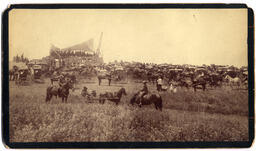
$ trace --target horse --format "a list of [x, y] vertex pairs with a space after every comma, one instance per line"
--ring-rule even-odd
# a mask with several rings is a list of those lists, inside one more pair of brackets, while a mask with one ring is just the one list
[[202, 86], [203, 91], [207, 90], [206, 89], [206, 83], [207, 85], [206, 78], [208, 77], [202, 76], [198, 77], [197, 76], [194, 80], [192, 77], [192, 87], [194, 88], [194, 92], [196, 92], [197, 86], [200, 86], [198, 85]]
[[126, 95], [127, 95], [125, 88], [122, 88], [118, 91], [113, 93], [111, 92], [107, 92], [103, 94], [100, 94], [99, 97], [99, 103], [104, 104], [105, 100], [108, 100], [113, 102], [116, 103], [117, 106], [120, 101], [123, 94]]
[[236, 77], [232, 78], [231, 76], [227, 75], [226, 75], [224, 79], [228, 82], [229, 82], [231, 87], [234, 85], [238, 86], [239, 87], [241, 82], [240, 78]]
[[176, 84], [176, 85], [182, 88], [185, 87], [188, 91], [190, 86], [191, 86], [193, 80], [192, 76], [193, 78], [193, 75], [189, 73], [182, 73], [178, 74], [180, 73], [175, 73], [177, 76], [171, 81], [168, 83], [171, 84], [174, 80]]
[[46, 102], [50, 101], [53, 95], [54, 96], [55, 96], [57, 100], [57, 98], [59, 94], [59, 87], [55, 86], [49, 86], [46, 91]]
[[189, 82], [187, 80], [183, 79], [179, 79], [177, 82], [178, 86], [182, 87], [186, 87], [187, 91], [189, 88]]
[[[162, 97], [157, 93], [150, 93], [146, 94], [141, 98], [141, 97], [140, 93], [142, 93], [140, 92], [138, 93], [137, 93], [130, 99], [130, 103], [133, 105], [135, 103], [139, 104], [139, 107], [141, 107], [142, 104], [143, 105], [147, 105], [154, 104], [157, 111], [159, 109], [161, 112], [162, 110]], [[141, 105], [140, 105], [140, 99], [141, 99]]]
[[213, 74], [209, 76], [208, 80], [209, 84], [211, 87], [216, 87], [214, 88], [218, 87], [221, 87], [223, 80], [222, 76], [221, 75]]
[[55, 86], [49, 86], [46, 91], [46, 102], [50, 101], [52, 97], [53, 96], [60, 97], [62, 98], [62, 102], [67, 102], [67, 100], [69, 93], [69, 89], [72, 89], [73, 87], [71, 83], [69, 82], [66, 83], [59, 87]]
[[65, 84], [61, 87], [60, 86], [59, 93], [59, 97], [63, 98], [62, 99], [62, 103], [63, 102], [67, 103], [67, 99], [69, 94], [69, 89], [73, 89], [73, 84], [70, 82], [68, 82]]
[[103, 79], [107, 79], [108, 80], [108, 84], [110, 87], [111, 81], [111, 74], [106, 72], [102, 73], [99, 73], [97, 77], [98, 79], [99, 85], [101, 85], [101, 80]]

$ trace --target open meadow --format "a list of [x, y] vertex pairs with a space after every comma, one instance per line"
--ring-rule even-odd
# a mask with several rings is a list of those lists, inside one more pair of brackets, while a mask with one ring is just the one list
[[[35, 83], [31, 83], [25, 86], [18, 86], [12, 81], [10, 81], [10, 104], [9, 108], [10, 122], [10, 142], [72, 142], [127, 141], [131, 142], [136, 141], [167, 141], [172, 142], [183, 141], [248, 141], [248, 91], [244, 90], [232, 90], [228, 87], [212, 89], [205, 91], [199, 90], [195, 92], [191, 89], [178, 89], [177, 93], [165, 92], [159, 92], [163, 100], [163, 108], [162, 112], [155, 109], [154, 105], [144, 106], [140, 108], [136, 105], [132, 106], [129, 99], [142, 87], [141, 83], [130, 82], [121, 84], [115, 83], [109, 87], [106, 81], [103, 81], [102, 86], [98, 86], [97, 82], [86, 83], [84, 80], [80, 80], [75, 86], [75, 90], [70, 92], [68, 103], [62, 103], [60, 98], [54, 98], [48, 103], [45, 102], [46, 94], [46, 89], [50, 84], [50, 80], [45, 78], [45, 83], [41, 84]], [[121, 98], [121, 102], [117, 105], [107, 100], [104, 104], [99, 104], [98, 100], [88, 101], [80, 95], [81, 91], [85, 85], [90, 90], [97, 90], [97, 95], [106, 91], [116, 92], [122, 87], [126, 88], [127, 95]], [[156, 87], [149, 83], [149, 91], [155, 91]]]

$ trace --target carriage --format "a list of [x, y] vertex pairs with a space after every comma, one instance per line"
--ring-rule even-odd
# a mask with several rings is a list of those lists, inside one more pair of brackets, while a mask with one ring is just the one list
[[27, 81], [28, 69], [20, 69], [19, 72], [19, 76], [18, 83], [16, 84], [24, 85], [26, 82]]
[[117, 67], [111, 72], [113, 76], [113, 80], [116, 81], [120, 81], [125, 80], [127, 76], [126, 71], [122, 68], [124, 67], [119, 66]]
[[28, 67], [24, 64], [26, 63], [19, 63], [14, 66], [17, 66], [18, 70], [18, 77], [15, 82], [17, 85], [23, 85], [27, 82], [27, 78], [29, 73]]
[[10, 62], [9, 64], [9, 68], [10, 70], [9, 72], [10, 80], [16, 81], [14, 82], [19, 85], [21, 84], [24, 84], [26, 82], [28, 74], [29, 74], [29, 71], [27, 65], [23, 62]]
[[34, 79], [40, 79], [40, 78], [42, 74], [42, 67], [39, 65], [33, 65], [32, 68], [34, 75]]
[[106, 100], [108, 100], [114, 102], [115, 102], [116, 105], [118, 105], [121, 99], [122, 95], [127, 95], [125, 88], [121, 87], [123, 88], [118, 89], [120, 90], [116, 92], [110, 92], [100, 93], [99, 96], [99, 103], [104, 104]]

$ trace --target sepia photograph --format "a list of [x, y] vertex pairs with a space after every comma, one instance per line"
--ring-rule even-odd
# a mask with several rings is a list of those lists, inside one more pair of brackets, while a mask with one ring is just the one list
[[239, 142], [249, 142], [249, 129], [248, 50], [248, 8], [207, 8], [191, 8], [183, 9], [179, 8], [165, 9], [156, 8], [138, 9], [121, 8], [109, 9], [105, 8], [77, 9], [31, 9], [27, 8], [19, 9], [13, 8], [8, 13], [8, 83], [9, 91], [8, 114], [8, 137], [10, 143], [108, 142]]

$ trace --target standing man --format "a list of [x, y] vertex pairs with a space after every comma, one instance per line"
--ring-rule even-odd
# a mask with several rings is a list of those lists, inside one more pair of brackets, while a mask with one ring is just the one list
[[157, 91], [162, 91], [162, 87], [163, 83], [162, 79], [159, 75], [159, 77], [157, 81]]
[[88, 95], [87, 87], [84, 87], [81, 93], [82, 96], [85, 97]]

